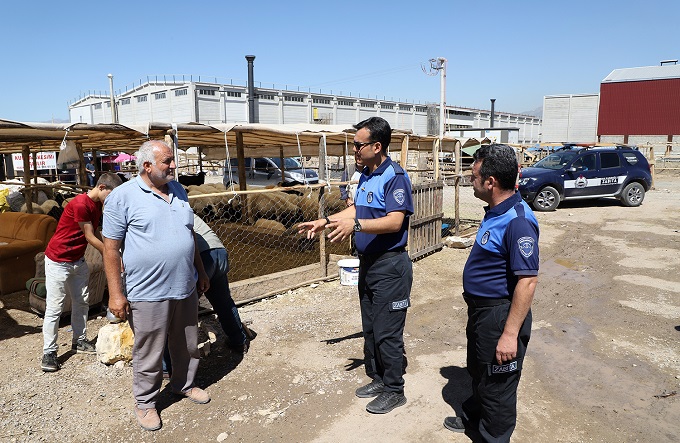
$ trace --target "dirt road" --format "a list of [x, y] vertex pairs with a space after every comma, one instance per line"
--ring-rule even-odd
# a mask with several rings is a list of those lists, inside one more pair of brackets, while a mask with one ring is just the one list
[[[408, 404], [382, 417], [365, 412], [367, 400], [355, 398], [352, 391], [367, 381], [361, 368], [362, 348], [356, 290], [333, 281], [314, 287], [305, 287], [240, 309], [244, 319], [250, 320], [257, 335], [248, 354], [242, 359], [219, 346], [201, 362], [198, 384], [210, 391], [213, 401], [203, 406], [175, 399], [164, 389], [158, 402], [164, 428], [155, 433], [141, 431], [132, 417], [131, 368], [104, 367], [89, 356], [67, 354], [70, 334], [64, 326], [59, 336], [63, 370], [45, 375], [39, 368], [42, 340], [40, 319], [28, 311], [25, 291], [0, 299], [0, 348], [2, 376], [0, 383], [0, 442], [88, 441], [143, 442], [273, 442], [467, 442], [469, 438], [443, 429], [443, 417], [454, 414], [467, 391], [468, 377], [465, 368], [465, 309], [461, 294], [461, 271], [470, 250], [445, 249], [414, 264], [413, 306], [409, 311], [405, 338], [409, 364], [405, 378]], [[519, 393], [519, 416], [514, 442], [680, 442], [680, 392], [680, 357], [680, 177], [660, 175], [640, 208], [627, 208], [612, 200], [562, 205], [556, 212], [538, 214], [541, 230], [541, 275], [534, 305], [534, 327]], [[471, 216], [481, 217], [481, 203], [474, 200], [468, 187], [462, 194], [464, 208]], [[99, 319], [89, 322], [91, 336], [106, 322]], [[207, 323], [218, 326], [212, 318], [202, 318]]]

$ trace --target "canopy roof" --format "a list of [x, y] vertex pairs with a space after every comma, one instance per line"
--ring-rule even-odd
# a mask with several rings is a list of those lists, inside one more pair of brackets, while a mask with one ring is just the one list
[[[184, 149], [194, 146], [201, 147], [206, 159], [218, 160], [226, 158], [228, 149], [229, 156], [236, 156], [237, 139], [242, 139], [245, 156], [279, 156], [282, 150], [284, 156], [295, 156], [299, 155], [318, 156], [322, 140], [326, 140], [326, 154], [340, 156], [344, 153], [351, 154], [354, 128], [349, 125], [292, 124], [288, 125], [256, 124], [222, 124], [208, 125], [197, 123], [184, 123], [178, 124], [153, 122], [143, 125], [68, 123], [59, 124], [19, 122], [0, 119], [0, 153], [10, 153], [21, 152], [24, 146], [29, 146], [31, 152], [48, 151], [57, 151], [64, 139], [80, 144], [84, 152], [95, 151], [135, 152], [144, 141], [151, 139], [162, 139], [167, 135], [176, 135], [179, 148]], [[395, 130], [392, 135], [390, 150], [399, 151], [405, 137], [409, 137], [409, 150], [432, 151], [432, 143], [438, 137], [414, 135], [407, 132]], [[458, 141], [454, 138], [444, 138], [444, 150], [452, 150]]]

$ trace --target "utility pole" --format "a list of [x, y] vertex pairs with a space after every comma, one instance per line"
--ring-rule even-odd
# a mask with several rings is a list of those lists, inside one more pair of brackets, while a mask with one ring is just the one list
[[115, 104], [114, 94], [113, 83], [113, 74], [108, 74], [109, 81], [110, 87], [110, 97], [111, 119], [111, 123], [117, 123]]

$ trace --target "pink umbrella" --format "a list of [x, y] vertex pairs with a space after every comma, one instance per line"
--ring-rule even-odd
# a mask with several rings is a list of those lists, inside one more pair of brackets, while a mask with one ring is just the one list
[[116, 163], [121, 163], [136, 160], [136, 156], [125, 153], [120, 153], [113, 161]]

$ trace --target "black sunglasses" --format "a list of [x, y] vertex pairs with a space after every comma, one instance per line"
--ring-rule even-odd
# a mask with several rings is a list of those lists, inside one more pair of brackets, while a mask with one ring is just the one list
[[364, 147], [368, 145], [374, 144], [377, 142], [364, 142], [366, 143], [358, 142], [354, 141], [353, 143], [356, 151], [359, 151]]

